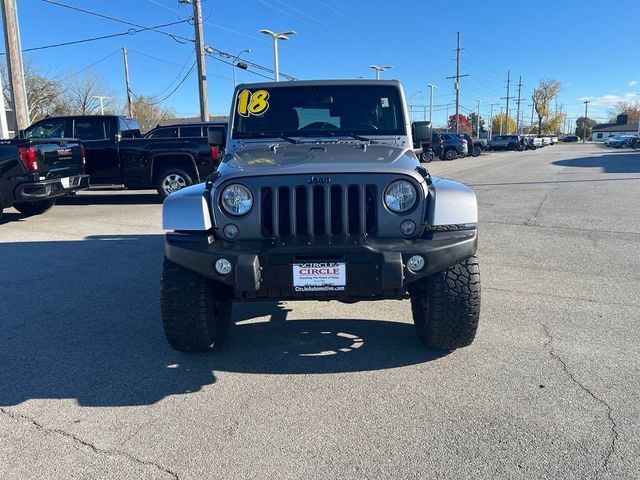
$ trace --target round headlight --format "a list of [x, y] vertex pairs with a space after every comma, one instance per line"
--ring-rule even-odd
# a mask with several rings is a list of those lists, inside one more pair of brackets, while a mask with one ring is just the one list
[[414, 206], [417, 200], [417, 196], [415, 188], [409, 181], [403, 180], [398, 180], [389, 184], [385, 190], [384, 195], [384, 201], [387, 207], [394, 212], [398, 213], [405, 212]]
[[222, 192], [221, 197], [221, 202], [223, 207], [226, 212], [232, 215], [237, 216], [243, 215], [247, 213], [251, 210], [253, 203], [253, 198], [249, 189], [243, 185], [237, 184], [228, 185]]

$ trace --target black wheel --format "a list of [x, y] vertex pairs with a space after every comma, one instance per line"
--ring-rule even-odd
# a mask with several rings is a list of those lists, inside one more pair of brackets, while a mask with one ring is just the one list
[[454, 149], [446, 149], [444, 153], [444, 159], [448, 160], [450, 161], [456, 159], [458, 155], [456, 150]]
[[55, 205], [56, 201], [55, 199], [49, 199], [43, 200], [29, 202], [25, 202], [17, 203], [13, 205], [16, 210], [23, 214], [28, 216], [39, 215], [49, 210]]
[[226, 287], [165, 259], [163, 266], [161, 288], [161, 315], [166, 339], [173, 349], [184, 352], [203, 352], [220, 346], [226, 338], [230, 326], [232, 310], [232, 303], [229, 292]]
[[474, 157], [480, 156], [481, 154], [481, 148], [478, 146], [474, 146], [472, 150], [472, 151], [471, 155]]
[[473, 256], [466, 260], [451, 267], [446, 270], [432, 275], [416, 285], [411, 292], [411, 300], [413, 319], [419, 337], [427, 347], [442, 349], [455, 349], [470, 345], [474, 340], [478, 326], [480, 310], [480, 278], [477, 257]]
[[165, 198], [172, 193], [193, 184], [193, 180], [189, 173], [177, 168], [170, 168], [165, 170], [159, 175], [157, 176], [156, 183], [156, 188], [159, 195], [163, 198]]

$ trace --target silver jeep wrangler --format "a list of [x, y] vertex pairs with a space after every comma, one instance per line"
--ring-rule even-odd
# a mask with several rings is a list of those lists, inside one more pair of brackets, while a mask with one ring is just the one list
[[[477, 203], [473, 191], [458, 182], [430, 176], [416, 156], [403, 88], [398, 81], [360, 80], [335, 80], [248, 84], [236, 87], [227, 138], [215, 126], [209, 129], [211, 147], [226, 152], [217, 171], [206, 182], [172, 193], [163, 204], [163, 226], [167, 230], [162, 280], [161, 311], [165, 334], [171, 346], [178, 351], [205, 351], [220, 345], [228, 334], [233, 302], [276, 300], [334, 300], [346, 302], [387, 299], [410, 299], [417, 334], [429, 348], [453, 349], [469, 345], [475, 337], [480, 313], [480, 283], [477, 257]], [[417, 145], [431, 134], [417, 124], [414, 128]]]

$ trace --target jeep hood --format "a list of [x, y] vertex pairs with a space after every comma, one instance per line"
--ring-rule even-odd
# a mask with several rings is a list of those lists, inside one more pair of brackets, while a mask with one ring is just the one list
[[418, 180], [422, 179], [415, 171], [418, 161], [410, 149], [394, 147], [389, 145], [366, 144], [351, 142], [328, 144], [315, 142], [298, 144], [278, 144], [275, 149], [266, 147], [244, 148], [227, 155], [219, 167], [222, 178], [253, 175], [313, 174], [326, 173], [394, 173], [414, 176]]

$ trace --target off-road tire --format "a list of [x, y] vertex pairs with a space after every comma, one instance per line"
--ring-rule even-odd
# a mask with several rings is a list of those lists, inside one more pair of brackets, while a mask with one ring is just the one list
[[182, 187], [180, 188], [185, 188], [193, 184], [194, 182], [191, 174], [179, 168], [167, 168], [169, 169], [162, 170], [160, 174], [156, 176], [155, 185], [157, 191], [159, 195], [162, 199], [166, 198], [169, 194], [174, 192], [167, 192], [165, 188], [165, 180], [173, 176], [182, 179], [183, 183], [181, 181]]
[[410, 291], [413, 320], [419, 337], [425, 345], [432, 348], [452, 350], [470, 345], [474, 340], [478, 326], [480, 311], [480, 278], [477, 257], [473, 256], [464, 261], [454, 265], [446, 270], [434, 274], [421, 281]]
[[443, 156], [443, 160], [447, 160], [451, 161], [457, 158], [458, 154], [456, 150], [452, 148], [450, 148], [445, 150]]
[[17, 210], [24, 215], [29, 216], [39, 215], [44, 213], [50, 209], [55, 205], [56, 201], [55, 199], [48, 199], [46, 200], [41, 200], [29, 202], [23, 202], [14, 204], [13, 207]]
[[231, 321], [232, 305], [230, 298], [230, 293], [225, 286], [182, 267], [166, 259], [163, 265], [161, 288], [161, 315], [166, 339], [173, 349], [183, 352], [204, 352], [220, 346], [226, 339]]
[[474, 157], [480, 156], [481, 154], [481, 147], [477, 146], [474, 146], [472, 149], [472, 153], [470, 154]]

